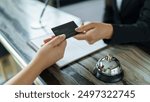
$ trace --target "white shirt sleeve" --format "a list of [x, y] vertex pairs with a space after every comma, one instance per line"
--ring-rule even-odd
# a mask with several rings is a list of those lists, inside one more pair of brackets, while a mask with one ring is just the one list
[[117, 7], [119, 11], [120, 11], [122, 3], [122, 0], [116, 0], [117, 2]]

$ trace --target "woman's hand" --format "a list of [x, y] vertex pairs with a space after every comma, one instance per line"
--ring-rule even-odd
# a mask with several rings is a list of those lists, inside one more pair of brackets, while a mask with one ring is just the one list
[[64, 34], [59, 36], [54, 37], [54, 36], [51, 38], [44, 40], [45, 43], [42, 47], [38, 52], [35, 58], [33, 59], [35, 60], [32, 60], [31, 64], [38, 64], [38, 65], [41, 69], [42, 70], [43, 70], [48, 67], [52, 65], [60, 59], [63, 58], [66, 46], [65, 34], [64, 36]]
[[51, 65], [53, 64], [64, 56], [64, 52], [66, 47], [66, 44], [65, 35], [59, 35], [61, 36], [57, 36], [55, 37], [49, 38], [44, 41], [46, 44], [42, 46], [42, 47], [38, 52], [35, 57], [28, 65], [28, 66], [21, 71], [15, 76], [6, 83], [4, 84], [19, 85], [27, 85], [32, 84], [35, 79], [43, 70], [47, 68]]
[[75, 30], [78, 32], [80, 32], [80, 34], [77, 34], [75, 37], [76, 39], [81, 40], [85, 40], [90, 44], [92, 44], [99, 40], [104, 39], [110, 39], [112, 35], [113, 29], [112, 25], [111, 24], [99, 23], [88, 23], [90, 24], [83, 25]]

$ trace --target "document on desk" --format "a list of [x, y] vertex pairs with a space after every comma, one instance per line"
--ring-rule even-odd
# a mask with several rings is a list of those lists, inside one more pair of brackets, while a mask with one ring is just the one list
[[[74, 36], [79, 33], [75, 31], [75, 27], [76, 28], [78, 27], [74, 21], [70, 21], [72, 22], [68, 22], [58, 26], [51, 28], [51, 29], [56, 36], [58, 36], [60, 34], [65, 34], [66, 36], [67, 42], [67, 46], [65, 51], [64, 58], [60, 60], [57, 63], [56, 61], [56, 65], [60, 67], [61, 68], [66, 65], [81, 58], [94, 52], [106, 46], [106, 44], [101, 40], [92, 45], [90, 45], [85, 41], [81, 41], [77, 40], [74, 38], [72, 37]], [[39, 37], [31, 40], [30, 46], [31, 44], [33, 49], [34, 48], [37, 51], [41, 46], [43, 42], [43, 40], [51, 36], [49, 35], [44, 35], [46, 36]]]
[[[60, 60], [57, 62], [56, 63], [57, 66], [61, 68], [68, 64], [77, 60], [90, 54], [105, 47], [107, 45], [101, 40], [92, 45], [90, 45], [85, 41], [81, 41], [74, 39], [76, 38], [70, 37], [72, 38], [67, 39], [67, 46], [65, 51], [64, 58]], [[43, 44], [43, 40], [49, 37], [51, 35], [45, 35], [47, 36], [42, 36], [31, 40], [30, 45], [33, 49], [37, 51], [41, 46]]]

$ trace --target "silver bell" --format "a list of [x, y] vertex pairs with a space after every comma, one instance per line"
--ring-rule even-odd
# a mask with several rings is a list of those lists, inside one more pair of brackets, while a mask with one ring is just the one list
[[120, 81], [123, 77], [123, 71], [120, 64], [119, 60], [111, 55], [108, 55], [98, 60], [98, 62], [96, 64], [94, 72], [95, 76], [99, 79], [105, 82], [115, 82]]

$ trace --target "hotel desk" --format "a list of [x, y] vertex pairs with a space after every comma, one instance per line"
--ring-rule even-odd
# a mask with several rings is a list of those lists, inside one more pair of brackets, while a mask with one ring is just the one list
[[[117, 85], [130, 84], [150, 84], [150, 55], [149, 55], [138, 48], [134, 46], [124, 45], [121, 46], [117, 45], [115, 46], [108, 46], [92, 54], [74, 62], [68, 65], [64, 68], [61, 70], [53, 66], [42, 72], [38, 78], [36, 79], [35, 84], [46, 84], [77, 85], [77, 84], [84, 85], [98, 85], [113, 84]], [[38, 29], [36, 30], [31, 28], [33, 22], [38, 22], [40, 14], [44, 5], [41, 3], [37, 1], [31, 0], [0, 0], [0, 28], [2, 33], [0, 33], [0, 39], [1, 43], [5, 46], [15, 59], [19, 65], [23, 68], [28, 64], [35, 55], [36, 53], [28, 44], [29, 40], [43, 35], [47, 33], [42, 29]], [[115, 83], [105, 83], [99, 80], [94, 76], [93, 75], [93, 70], [96, 63], [98, 59], [103, 57], [108, 54], [110, 54], [118, 58], [124, 71], [124, 77], [122, 81]], [[73, 20], [80, 21], [80, 19], [74, 16], [58, 10], [52, 7], [48, 7], [44, 15], [43, 19], [43, 23], [48, 21], [54, 23], [59, 21], [63, 21], [67, 19], [71, 19]]]

